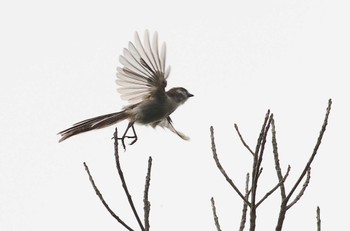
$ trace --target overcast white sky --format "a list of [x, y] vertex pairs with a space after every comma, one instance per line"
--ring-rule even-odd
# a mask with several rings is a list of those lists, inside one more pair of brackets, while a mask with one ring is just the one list
[[[151, 192], [151, 230], [215, 230], [209, 198], [215, 196], [219, 218], [223, 230], [238, 230], [242, 203], [215, 167], [210, 147], [209, 128], [212, 124], [215, 129], [219, 158], [229, 174], [243, 191], [245, 174], [251, 168], [251, 157], [241, 145], [233, 127], [236, 122], [249, 144], [254, 147], [266, 110], [271, 109], [275, 116], [282, 166], [284, 171], [289, 163], [292, 168], [287, 184], [289, 190], [312, 152], [322, 123], [328, 99], [333, 98], [333, 107], [325, 136], [313, 166], [311, 182], [303, 198], [288, 213], [283, 230], [316, 230], [316, 206], [321, 206], [323, 230], [342, 230], [348, 226], [349, 188], [349, 80], [350, 42], [349, 29], [350, 15], [347, 1], [296, 0], [232, 1], [185, 2], [145, 1], [22, 1], [0, 3], [0, 93], [1, 117], [0, 147], [0, 230], [123, 230], [122, 226], [109, 215], [96, 196], [89, 182], [82, 163], [86, 161], [109, 205], [131, 226], [137, 231], [137, 225], [128, 206], [115, 170], [112, 135], [113, 127], [75, 137], [59, 144], [57, 132], [83, 119], [120, 110], [126, 103], [119, 98], [114, 81], [118, 58], [122, 50], [133, 37], [133, 31], [158, 30], [160, 41], [166, 41], [168, 50], [168, 64], [173, 67], [167, 86], [183, 86], [195, 95], [171, 116], [177, 128], [192, 138], [188, 143], [166, 130], [137, 126], [139, 141], [120, 154], [124, 172], [137, 207], [141, 214], [144, 182], [148, 155], [153, 157]], [[258, 209], [257, 230], [273, 230], [276, 224], [280, 198], [278, 192]], [[264, 169], [258, 195], [262, 195], [277, 183], [269, 144], [263, 161]], [[118, 125], [122, 131], [126, 123]]]

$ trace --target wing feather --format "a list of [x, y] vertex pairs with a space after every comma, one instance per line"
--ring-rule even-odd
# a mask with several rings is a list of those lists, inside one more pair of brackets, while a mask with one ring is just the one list
[[159, 33], [155, 32], [153, 38], [152, 50], [153, 54], [154, 57], [158, 68], [158, 71], [162, 71], [161, 63], [159, 54], [158, 45], [158, 34]]
[[125, 59], [134, 67], [142, 73], [148, 77], [152, 77], [152, 73], [146, 68], [144, 67], [140, 61], [136, 58], [134, 56], [128, 49], [124, 48], [123, 53]]
[[161, 49], [161, 69], [164, 74], [165, 71], [166, 55], [166, 45], [167, 44], [163, 43]]
[[165, 79], [167, 79], [170, 74], [171, 68], [171, 66], [168, 66], [165, 73]]
[[146, 54], [153, 68], [153, 70], [159, 71], [159, 69], [157, 65], [156, 60], [153, 53], [151, 46], [149, 35], [149, 33], [147, 29], [144, 36], [144, 41]]
[[[145, 62], [152, 70], [156, 70], [156, 69], [153, 65], [150, 59], [150, 58], [141, 42], [140, 38], [137, 32], [135, 34], [135, 45], [141, 56], [141, 57]], [[149, 37], [148, 31], [146, 29], [145, 34], [145, 38], [148, 37]], [[144, 40], [145, 46], [147, 46], [147, 42], [145, 41]]]
[[137, 68], [137, 66], [135, 66], [125, 57], [121, 55], [120, 54], [119, 59], [120, 63], [125, 66], [124, 67], [123, 69], [125, 70], [125, 69], [137, 74], [138, 74], [144, 77], [144, 76], [148, 76], [147, 72], [145, 72], [146, 70], [144, 68], [142, 69]]
[[137, 61], [148, 74], [147, 75], [148, 78], [152, 78], [153, 74], [149, 69], [145, 68], [142, 64], [142, 60], [144, 59], [133, 43], [129, 42], [128, 50], [135, 60], [137, 60]]
[[141, 102], [144, 99], [156, 94], [165, 94], [166, 78], [168, 78], [170, 71], [170, 67], [166, 68], [166, 46], [164, 42], [159, 53], [158, 42], [158, 35], [155, 31], [151, 45], [149, 33], [146, 29], [144, 37], [144, 43], [142, 43], [137, 32], [135, 32], [135, 39], [134, 43], [130, 42], [128, 44], [128, 48], [123, 48], [123, 55], [120, 55], [119, 60], [123, 67], [117, 67], [117, 78], [116, 83], [120, 86], [117, 90], [121, 94], [121, 98], [127, 100], [132, 104]]
[[144, 77], [143, 75], [136, 73], [127, 68], [124, 67], [122, 70], [118, 70], [117, 76], [121, 79], [137, 81], [145, 84], [149, 83], [149, 79]]

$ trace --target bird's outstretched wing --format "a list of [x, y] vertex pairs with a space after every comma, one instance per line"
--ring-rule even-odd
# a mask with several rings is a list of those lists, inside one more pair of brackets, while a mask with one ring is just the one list
[[118, 58], [123, 67], [117, 67], [117, 78], [116, 83], [120, 86], [117, 90], [121, 95], [122, 99], [126, 100], [131, 104], [137, 104], [145, 99], [153, 96], [156, 94], [165, 94], [166, 80], [170, 72], [170, 67], [165, 68], [166, 62], [166, 46], [164, 42], [159, 53], [158, 45], [158, 35], [156, 31], [154, 34], [151, 46], [149, 33], [146, 29], [144, 37], [144, 44], [141, 43], [138, 33], [135, 31], [135, 43], [129, 42], [128, 48], [123, 48], [123, 54]]
[[168, 117], [154, 124], [151, 125], [154, 126], [159, 126], [164, 128], [168, 128], [171, 131], [176, 134], [184, 140], [189, 140], [190, 138], [186, 135], [179, 131], [177, 131], [173, 125], [173, 123], [170, 117], [168, 115]]

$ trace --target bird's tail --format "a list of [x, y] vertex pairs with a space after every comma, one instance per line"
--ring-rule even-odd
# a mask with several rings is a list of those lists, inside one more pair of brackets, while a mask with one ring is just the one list
[[58, 133], [58, 135], [61, 135], [61, 139], [58, 141], [61, 142], [70, 137], [78, 134], [92, 130], [103, 128], [112, 125], [125, 119], [128, 117], [128, 113], [124, 110], [123, 111], [104, 115], [84, 120], [80, 122], [76, 123], [71, 127]]

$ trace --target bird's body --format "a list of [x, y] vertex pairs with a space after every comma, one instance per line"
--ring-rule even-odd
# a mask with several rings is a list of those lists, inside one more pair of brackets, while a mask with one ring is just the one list
[[135, 45], [129, 41], [129, 47], [123, 50], [123, 54], [119, 60], [125, 66], [117, 69], [117, 84], [121, 86], [117, 91], [121, 94], [121, 98], [129, 101], [130, 105], [126, 106], [122, 111], [99, 116], [76, 123], [72, 127], [60, 132], [61, 137], [60, 142], [77, 134], [100, 128], [106, 127], [127, 119], [129, 121], [129, 125], [122, 138], [124, 148], [124, 139], [130, 126], [134, 133], [134, 138], [133, 144], [137, 139], [133, 124], [137, 123], [146, 125], [166, 127], [187, 141], [188, 137], [180, 132], [176, 131], [169, 116], [174, 111], [189, 98], [193, 96], [185, 88], [179, 87], [173, 88], [168, 91], [164, 91], [167, 84], [166, 80], [170, 72], [169, 66], [165, 71], [165, 59], [166, 57], [165, 44], [163, 44], [160, 56], [158, 50], [158, 37], [156, 32], [153, 38], [153, 45], [151, 48], [148, 32], [147, 30], [145, 33], [144, 47], [142, 44], [137, 33], [135, 33]]
[[133, 105], [126, 108], [127, 111], [132, 115], [133, 119], [136, 123], [145, 124], [151, 124], [156, 122], [169, 115], [176, 109], [176, 105], [172, 104], [168, 97], [165, 95], [163, 95], [155, 99], [149, 99], [151, 100], [144, 101], [136, 105]]

